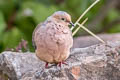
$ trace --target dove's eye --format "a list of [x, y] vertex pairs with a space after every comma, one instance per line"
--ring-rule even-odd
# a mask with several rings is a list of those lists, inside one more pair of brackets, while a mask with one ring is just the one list
[[61, 20], [66, 21], [65, 18], [61, 18]]

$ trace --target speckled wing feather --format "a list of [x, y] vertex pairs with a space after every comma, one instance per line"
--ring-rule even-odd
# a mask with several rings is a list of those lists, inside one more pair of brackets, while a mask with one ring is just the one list
[[35, 49], [36, 49], [36, 45], [34, 40], [35, 34], [35, 33], [42, 24], [41, 22], [40, 24], [38, 24], [36, 28], [34, 30], [32, 36], [32, 44], [34, 48]]

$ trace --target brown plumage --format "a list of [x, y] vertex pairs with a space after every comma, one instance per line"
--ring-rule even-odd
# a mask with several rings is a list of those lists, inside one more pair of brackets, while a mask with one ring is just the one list
[[[71, 48], [73, 44], [73, 40], [71, 32], [68, 26], [71, 22], [71, 16], [67, 13], [63, 11], [58, 11], [56, 12], [52, 15], [53, 16], [48, 17], [46, 21], [38, 25], [35, 29], [33, 33], [32, 41], [33, 41], [34, 46], [36, 46], [35, 52], [37, 57], [41, 60], [42, 60], [48, 63], [60, 63], [66, 60], [69, 56], [70, 52], [70, 48]], [[47, 65], [46, 66], [47, 68]]]

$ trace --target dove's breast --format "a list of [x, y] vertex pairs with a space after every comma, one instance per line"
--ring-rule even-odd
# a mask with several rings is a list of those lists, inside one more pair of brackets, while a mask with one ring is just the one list
[[70, 48], [72, 47], [73, 43], [73, 39], [71, 33], [71, 32], [68, 26], [63, 25], [59, 23], [51, 23], [53, 22], [49, 23], [44, 26], [39, 27], [39, 31], [38, 29], [35, 33], [35, 43], [37, 48], [36, 50], [36, 54], [41, 60], [51, 63], [57, 63], [63, 61], [67, 59], [70, 53]]

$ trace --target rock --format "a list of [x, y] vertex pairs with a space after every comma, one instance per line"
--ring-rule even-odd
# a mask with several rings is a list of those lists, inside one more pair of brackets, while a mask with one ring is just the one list
[[89, 47], [83, 48], [76, 48], [71, 51], [71, 55], [70, 56], [66, 61], [67, 65], [62, 65], [61, 69], [60, 67], [53, 66], [52, 64], [49, 64], [49, 68], [47, 69], [44, 67], [45, 63], [41, 61], [36, 57], [34, 53], [28, 52], [24, 53], [7, 51], [1, 53], [0, 56], [0, 70], [1, 74], [0, 75], [5, 75], [11, 80], [119, 80], [120, 78], [120, 41], [116, 41], [112, 42], [108, 42], [105, 44], [97, 44]]
[[[74, 38], [74, 41], [73, 48], [82, 48], [90, 46], [101, 43], [101, 42], [94, 37], [92, 36], [82, 36]], [[98, 36], [105, 41], [120, 41], [120, 33], [115, 33], [113, 34], [100, 34], [96, 35]], [[79, 43], [79, 44], [78, 45], [78, 43]]]

